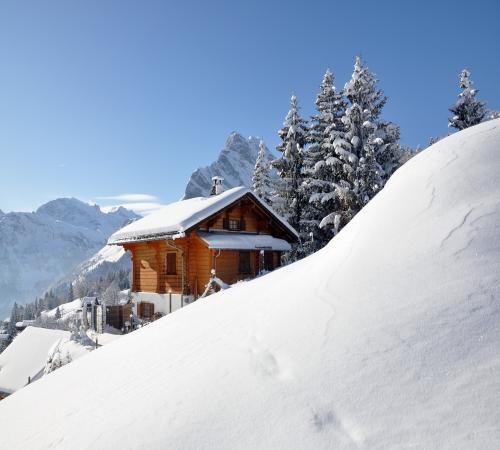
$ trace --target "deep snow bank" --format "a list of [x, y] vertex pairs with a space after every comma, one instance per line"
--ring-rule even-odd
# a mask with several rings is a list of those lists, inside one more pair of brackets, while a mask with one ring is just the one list
[[1, 441], [8, 448], [236, 448], [496, 448], [500, 443], [500, 302], [500, 119], [471, 128], [443, 140], [410, 161], [394, 175], [384, 190], [323, 250], [301, 262], [203, 300], [72, 363], [0, 402]]

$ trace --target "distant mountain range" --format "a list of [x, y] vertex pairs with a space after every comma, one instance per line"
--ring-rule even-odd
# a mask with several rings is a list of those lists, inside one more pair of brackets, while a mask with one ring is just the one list
[[[226, 189], [238, 186], [244, 186], [251, 187], [254, 168], [259, 148], [260, 138], [256, 137], [245, 138], [240, 134], [236, 132], [232, 132], [229, 136], [224, 147], [220, 152], [216, 160], [208, 166], [199, 168], [193, 172], [186, 186], [184, 198], [190, 198], [209, 195], [212, 183], [211, 178], [214, 176], [222, 176], [224, 179], [224, 186]], [[275, 159], [273, 154], [266, 148], [269, 160]]]
[[40, 295], [57, 280], [72, 271], [80, 264], [100, 250], [105, 245], [108, 238], [112, 233], [130, 221], [139, 218], [137, 214], [124, 208], [119, 208], [113, 212], [105, 213], [96, 205], [90, 205], [74, 198], [61, 198], [44, 204], [32, 213], [18, 212], [0, 213], [0, 317], [5, 317], [14, 301], [24, 303]]

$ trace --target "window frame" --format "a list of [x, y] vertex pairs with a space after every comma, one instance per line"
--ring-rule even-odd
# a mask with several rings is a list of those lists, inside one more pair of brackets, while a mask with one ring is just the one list
[[[251, 252], [249, 251], [245, 251], [241, 250], [243, 251], [239, 251], [238, 272], [239, 274], [244, 275], [248, 275], [252, 273], [251, 260]], [[243, 255], [245, 255], [245, 259], [242, 258]]]
[[228, 230], [231, 231], [240, 231], [241, 229], [240, 219], [229, 218], [228, 219]]
[[263, 260], [264, 270], [268, 271], [272, 271], [275, 269], [274, 262], [274, 252], [272, 251], [264, 251], [264, 256]]
[[[176, 276], [177, 274], [177, 252], [171, 251], [172, 252], [167, 252], [165, 258], [165, 272], [166, 276]], [[169, 272], [169, 256], [171, 259], [173, 254], [173, 272], [171, 269]]]

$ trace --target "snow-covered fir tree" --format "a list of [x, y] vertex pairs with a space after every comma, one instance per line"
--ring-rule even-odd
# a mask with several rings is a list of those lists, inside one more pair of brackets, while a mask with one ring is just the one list
[[449, 126], [458, 130], [462, 130], [471, 126], [476, 125], [482, 122], [486, 115], [485, 103], [476, 99], [476, 97], [478, 90], [473, 87], [473, 83], [470, 77], [470, 73], [466, 68], [459, 74], [461, 92], [457, 101], [454, 106], [449, 109], [453, 115], [449, 120]]
[[351, 79], [345, 84], [344, 93], [348, 100], [348, 105], [342, 118], [344, 131], [333, 138], [333, 145], [337, 159], [333, 161], [341, 167], [339, 179], [335, 184], [334, 194], [338, 203], [338, 209], [325, 216], [319, 225], [323, 228], [331, 228], [335, 234], [351, 220], [354, 216], [383, 186], [385, 182], [401, 163], [402, 152], [399, 143], [399, 127], [392, 123], [380, 120], [380, 116], [387, 99], [378, 87], [378, 81], [375, 76], [363, 63], [360, 57], [357, 57]]
[[44, 374], [48, 374], [69, 363], [73, 360], [68, 350], [63, 350], [64, 343], [61, 338], [49, 351], [44, 370]]
[[[272, 207], [281, 215], [301, 234], [300, 223], [302, 216], [302, 209], [303, 201], [301, 194], [303, 155], [307, 137], [307, 125], [305, 120], [300, 116], [297, 98], [294, 96], [291, 97], [291, 106], [284, 123], [284, 127], [278, 131], [281, 142], [276, 149], [281, 153], [280, 157], [272, 162], [272, 167], [277, 170], [278, 178], [275, 183], [275, 187], [272, 198]], [[291, 259], [296, 258], [296, 249], [292, 252]]]
[[492, 110], [492, 111], [489, 112], [488, 120], [494, 120], [500, 118], [500, 112]]
[[255, 195], [268, 204], [271, 204], [271, 179], [269, 171], [270, 165], [266, 155], [266, 147], [262, 139], [259, 144], [259, 151], [256, 162], [252, 179], [252, 188]]
[[337, 200], [334, 192], [336, 183], [338, 182], [341, 169], [340, 161], [335, 154], [333, 142], [343, 136], [344, 126], [341, 120], [346, 106], [342, 93], [337, 91], [334, 85], [334, 78], [332, 72], [328, 69], [324, 75], [315, 104], [317, 113], [311, 117], [308, 138], [309, 146], [304, 155], [304, 180], [302, 184], [304, 203], [302, 209], [301, 229], [308, 234], [310, 238], [303, 242], [303, 250], [307, 255], [326, 245], [333, 236], [330, 228], [320, 228], [320, 224], [323, 218], [338, 209]]

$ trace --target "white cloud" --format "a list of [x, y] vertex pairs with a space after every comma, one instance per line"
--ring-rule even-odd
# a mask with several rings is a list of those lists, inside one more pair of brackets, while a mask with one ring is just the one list
[[100, 208], [104, 212], [110, 212], [115, 210], [121, 206], [137, 213], [137, 214], [145, 216], [157, 211], [166, 205], [156, 202], [136, 202], [130, 203], [117, 204], [109, 206], [104, 206]]
[[108, 196], [96, 197], [96, 199], [101, 200], [112, 200], [120, 202], [158, 202], [159, 198], [155, 196], [147, 194], [140, 194], [134, 193], [136, 194], [124, 194], [113, 196]]
[[133, 193], [123, 194], [111, 196], [105, 196], [95, 197], [99, 204], [105, 203], [101, 207], [102, 212], [109, 212], [114, 210], [121, 206], [134, 211], [138, 214], [144, 216], [156, 211], [164, 206], [159, 198], [153, 195]]

